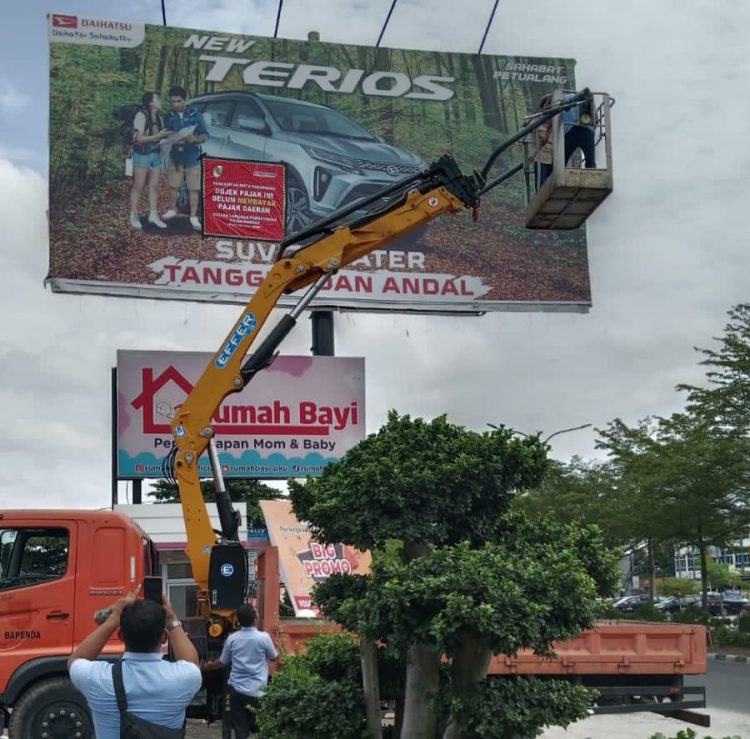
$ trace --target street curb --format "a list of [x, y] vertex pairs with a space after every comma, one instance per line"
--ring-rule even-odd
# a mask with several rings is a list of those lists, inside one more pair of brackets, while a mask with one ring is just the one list
[[748, 656], [731, 655], [723, 654], [714, 654], [716, 653], [707, 655], [711, 658], [721, 661], [732, 661], [742, 663], [747, 663], [749, 660]]

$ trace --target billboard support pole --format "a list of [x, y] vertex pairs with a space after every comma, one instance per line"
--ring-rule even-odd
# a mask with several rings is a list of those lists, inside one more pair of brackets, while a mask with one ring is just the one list
[[312, 345], [311, 349], [313, 356], [335, 356], [334, 331], [333, 311], [327, 310], [323, 311], [313, 311], [311, 316], [312, 326]]
[[117, 460], [118, 450], [117, 427], [117, 371], [115, 366], [111, 370], [111, 504], [113, 511], [118, 502], [118, 469]]

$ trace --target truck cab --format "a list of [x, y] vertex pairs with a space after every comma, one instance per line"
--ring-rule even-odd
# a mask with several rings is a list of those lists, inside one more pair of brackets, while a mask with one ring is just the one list
[[[10, 708], [10, 736], [20, 738], [43, 736], [93, 738], [93, 729], [85, 700], [68, 679], [66, 664], [69, 654], [95, 627], [94, 614], [131, 590], [155, 569], [154, 545], [136, 523], [124, 515], [113, 511], [57, 510], [14, 510], [0, 512], [0, 728], [6, 723]], [[123, 644], [114, 636], [104, 649], [104, 654], [119, 655], [123, 650]]]

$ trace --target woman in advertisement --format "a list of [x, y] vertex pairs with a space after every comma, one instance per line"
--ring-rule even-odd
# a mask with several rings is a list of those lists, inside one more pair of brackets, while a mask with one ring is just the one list
[[133, 119], [133, 184], [130, 195], [130, 225], [135, 229], [142, 229], [142, 224], [139, 212], [139, 205], [144, 186], [148, 183], [149, 212], [148, 222], [161, 229], [168, 227], [159, 217], [158, 204], [158, 190], [161, 177], [162, 166], [160, 148], [160, 142], [171, 134], [164, 126], [161, 114], [161, 100], [156, 92], [145, 92], [141, 100], [142, 109], [137, 112]]

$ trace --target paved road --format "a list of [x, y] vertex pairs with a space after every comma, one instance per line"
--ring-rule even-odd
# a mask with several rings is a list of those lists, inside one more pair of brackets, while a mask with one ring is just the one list
[[220, 722], [216, 722], [209, 727], [205, 723], [196, 721], [189, 721], [185, 739], [222, 739], [222, 731]]
[[[687, 685], [705, 685], [707, 697], [707, 708], [697, 711], [711, 716], [711, 728], [693, 727], [699, 738], [708, 735], [716, 737], [735, 736], [741, 739], [750, 739], [750, 664], [715, 660], [712, 655], [709, 660], [709, 674], [686, 678]], [[628, 739], [647, 739], [659, 731], [668, 737], [675, 736], [680, 729], [684, 729], [690, 725], [655, 714], [646, 712], [634, 714], [599, 716], [574, 724], [566, 730], [554, 727], [545, 732], [540, 739]]]
[[709, 662], [709, 674], [705, 676], [686, 677], [686, 685], [706, 685], [708, 712], [712, 709], [722, 709], [750, 715], [750, 663], [740, 663], [732, 661], [722, 661], [711, 658]]

